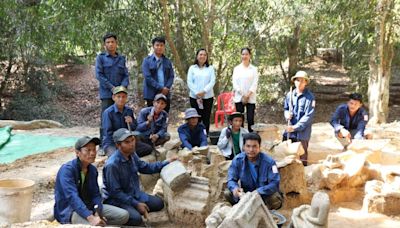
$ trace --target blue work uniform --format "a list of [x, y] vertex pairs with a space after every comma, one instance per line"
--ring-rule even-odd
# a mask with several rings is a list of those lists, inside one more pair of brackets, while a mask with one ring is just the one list
[[[233, 159], [231, 165], [228, 170], [227, 185], [228, 189], [232, 192], [237, 188], [239, 188], [239, 180], [244, 192], [250, 192], [256, 190], [262, 197], [266, 197], [271, 195], [279, 191], [280, 175], [278, 169], [274, 160], [269, 156], [264, 153], [260, 152], [257, 160], [255, 163], [251, 163], [248, 159], [245, 152], [242, 152]], [[236, 199], [237, 201], [240, 199]]]
[[[144, 78], [143, 89], [143, 93], [144, 99], [149, 100], [153, 100], [156, 94], [160, 93], [163, 88], [166, 87], [169, 89], [171, 89], [174, 79], [174, 72], [171, 61], [166, 57], [163, 54], [160, 59], [162, 63], [157, 63], [157, 57], [153, 54], [146, 57], [143, 61], [142, 66], [142, 70]], [[170, 98], [170, 92], [166, 97]], [[159, 71], [161, 66], [162, 72]]]
[[[293, 115], [290, 121], [291, 125], [293, 126], [295, 131], [290, 133], [290, 138], [300, 141], [304, 140], [307, 141], [311, 138], [311, 131], [312, 123], [314, 115], [315, 101], [314, 96], [309, 89], [305, 89], [302, 94], [298, 94], [296, 90], [293, 91], [291, 95], [290, 91], [286, 96], [284, 103], [285, 118], [289, 113], [290, 97], [292, 94], [292, 102], [291, 106], [293, 107], [292, 111]], [[287, 137], [287, 131], [284, 132], [284, 137]]]
[[112, 88], [118, 86], [123, 86], [127, 88], [129, 84], [129, 75], [128, 70], [126, 66], [126, 60], [124, 56], [118, 54], [118, 52], [116, 56], [113, 56], [108, 53], [102, 53], [97, 56], [95, 66], [96, 77], [100, 84], [99, 91], [100, 99], [112, 99]]
[[95, 213], [94, 205], [98, 205], [100, 210], [103, 208], [102, 199], [97, 181], [98, 173], [96, 167], [90, 164], [89, 163], [87, 174], [85, 178], [86, 188], [87, 186], [86, 192], [89, 202], [83, 202], [85, 201], [80, 194], [79, 190], [82, 186], [81, 173], [81, 163], [78, 157], [68, 162], [61, 167], [56, 176], [55, 191], [55, 195], [54, 216], [56, 220], [62, 224], [71, 223], [71, 216], [74, 211], [83, 218], [86, 218]]
[[167, 132], [168, 124], [167, 119], [168, 121], [168, 114], [165, 110], [161, 111], [157, 119], [152, 121], [150, 125], [148, 127], [146, 123], [148, 117], [152, 112], [153, 107], [147, 107], [142, 109], [141, 110], [138, 116], [138, 125], [136, 130], [140, 132], [141, 136], [147, 138], [152, 134], [156, 134], [160, 137], [158, 138], [163, 138], [166, 136]]
[[126, 116], [130, 116], [133, 120], [134, 121], [130, 124], [130, 128], [132, 131], [136, 129], [137, 125], [137, 122], [134, 116], [133, 110], [129, 107], [125, 105], [121, 113], [120, 111], [119, 111], [116, 104], [114, 104], [105, 110], [103, 114], [102, 123], [103, 132], [104, 138], [102, 141], [102, 145], [105, 150], [108, 146], [115, 146], [112, 136], [115, 131], [121, 128], [127, 128], [127, 123], [125, 122], [125, 118]]
[[364, 133], [368, 120], [368, 114], [366, 110], [362, 107], [359, 108], [353, 117], [350, 117], [350, 115], [347, 104], [342, 104], [337, 107], [337, 108], [333, 114], [330, 122], [333, 127], [335, 131], [335, 134], [339, 134], [338, 133], [341, 128], [345, 128], [347, 130], [351, 132], [351, 137], [355, 139], [363, 139], [364, 137]]
[[182, 143], [181, 146], [183, 148], [187, 147], [190, 151], [193, 147], [197, 146], [199, 147], [208, 145], [207, 140], [207, 135], [205, 127], [202, 123], [198, 123], [196, 127], [192, 130], [190, 129], [188, 124], [186, 123], [185, 123], [178, 128], [179, 137]]

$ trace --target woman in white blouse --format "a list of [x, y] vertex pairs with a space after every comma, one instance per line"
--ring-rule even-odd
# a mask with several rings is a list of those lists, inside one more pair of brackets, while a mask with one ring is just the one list
[[256, 102], [256, 94], [258, 83], [258, 74], [257, 69], [254, 65], [250, 64], [251, 54], [251, 50], [247, 47], [241, 49], [241, 57], [242, 63], [235, 67], [233, 72], [232, 81], [234, 93], [234, 98], [233, 98], [236, 107], [236, 111], [243, 113], [245, 108], [246, 108], [248, 128], [249, 132], [253, 131], [251, 127], [254, 123], [255, 108]]
[[200, 121], [202, 121], [206, 128], [207, 133], [208, 135], [210, 123], [210, 117], [214, 99], [214, 94], [213, 89], [215, 82], [215, 72], [213, 66], [209, 65], [207, 52], [203, 47], [197, 51], [195, 60], [193, 65], [189, 67], [187, 81], [190, 92], [190, 103], [192, 108], [195, 108], [201, 117], [200, 116]]

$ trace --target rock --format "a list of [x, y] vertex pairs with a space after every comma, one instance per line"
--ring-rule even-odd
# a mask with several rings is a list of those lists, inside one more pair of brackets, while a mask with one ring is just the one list
[[231, 208], [231, 206], [226, 203], [217, 203], [214, 207], [210, 215], [207, 217], [205, 221], [206, 225], [207, 228], [217, 228], [222, 222], [225, 218]]
[[178, 194], [176, 194], [166, 185], [164, 185], [164, 192], [165, 202], [167, 203], [168, 213], [171, 221], [177, 223], [186, 225], [192, 227], [204, 227], [204, 222], [206, 218], [210, 211], [210, 195], [209, 193], [210, 191], [208, 179], [203, 177], [191, 177], [189, 185]]
[[277, 167], [280, 168], [287, 166], [295, 162], [296, 161], [296, 157], [295, 155], [291, 155], [289, 156], [288, 156], [278, 161], [276, 161]]
[[199, 154], [205, 156], [207, 156], [209, 151], [209, 147], [207, 146], [204, 146], [200, 147], [196, 147], [192, 148], [193, 154]]
[[311, 197], [307, 189], [307, 184], [305, 178], [304, 167], [300, 160], [295, 160], [294, 162], [284, 167], [279, 169], [279, 171], [281, 178], [280, 185], [280, 189], [285, 197], [283, 208], [292, 208], [305, 203], [309, 202]]
[[201, 158], [198, 156], [194, 156], [192, 160], [189, 161], [188, 166], [188, 170], [190, 170], [193, 177], [194, 176], [201, 176], [202, 170], [203, 169], [202, 158]]
[[308, 151], [308, 159], [311, 164], [318, 163], [319, 160], [323, 160], [329, 155], [333, 155], [341, 153], [343, 151], [343, 147], [341, 143], [337, 139], [335, 136], [333, 127], [328, 123], [317, 123], [312, 125], [312, 132], [309, 144]]
[[188, 162], [193, 159], [193, 152], [189, 150], [186, 148], [183, 149], [178, 152], [178, 154], [179, 160], [187, 166]]
[[320, 184], [320, 189], [326, 188], [331, 189], [333, 189], [337, 187], [344, 179], [344, 178], [348, 176], [342, 169], [334, 168], [336, 169], [324, 169], [322, 172], [322, 176], [323, 178]]
[[157, 160], [160, 161], [166, 160], [168, 150], [167, 150], [163, 147], [157, 147], [156, 151], [154, 152], [157, 153]]
[[159, 226], [169, 222], [169, 218], [168, 213], [166, 209], [167, 208], [163, 208], [163, 210], [155, 212], [148, 213], [147, 224], [153, 227], [154, 226]]
[[[232, 228], [263, 227], [277, 227], [276, 223], [268, 209], [265, 205], [260, 195], [255, 191], [253, 192], [248, 192], [244, 194], [239, 202], [230, 209], [227, 213], [225, 217], [218, 227], [219, 228]], [[215, 223], [213, 224], [210, 223], [210, 227], [215, 227]], [[207, 221], [211, 222], [211, 218]]]
[[171, 150], [167, 151], [166, 158], [167, 159], [169, 159], [173, 157], [177, 157], [178, 155], [178, 150], [176, 149]]
[[380, 213], [388, 215], [400, 215], [400, 190], [399, 186], [393, 185], [393, 183], [387, 183], [380, 181], [374, 180], [372, 181], [368, 181], [365, 186], [365, 196], [363, 202], [363, 210], [369, 213], [374, 212]]
[[15, 130], [31, 130], [45, 128], [63, 128], [64, 126], [60, 123], [52, 120], [48, 120], [40, 119], [41, 120], [24, 121], [4, 120], [0, 120], [0, 127], [10, 126]]
[[213, 148], [211, 149], [210, 147], [209, 154], [210, 164], [215, 164], [217, 165], [225, 161], [226, 160], [224, 156], [222, 154], [218, 148]]
[[180, 139], [172, 139], [170, 140], [163, 145], [163, 146], [167, 151], [175, 149], [178, 149], [180, 147], [181, 143]]
[[279, 134], [279, 127], [276, 125], [272, 124], [256, 123], [256, 124], [252, 126], [252, 128], [255, 132], [259, 134], [263, 142], [269, 141], [270, 142], [281, 141], [281, 134]]
[[165, 184], [174, 192], [180, 190], [178, 191], [184, 190], [185, 186], [186, 187], [190, 180], [190, 175], [187, 171], [183, 164], [179, 161], [175, 161], [165, 166], [161, 171], [161, 177]]
[[305, 227], [310, 228], [323, 228], [328, 227], [328, 219], [330, 207], [330, 200], [328, 194], [322, 191], [315, 193], [313, 197], [311, 202], [311, 206], [309, 205], [303, 205], [293, 210], [291, 227], [297, 228], [301, 228]]
[[272, 153], [271, 155], [274, 160], [277, 161], [283, 160], [285, 157], [290, 156], [294, 156], [297, 158], [304, 154], [304, 149], [301, 144], [300, 142], [293, 142], [293, 143], [289, 140], [280, 143], [273, 148]]
[[158, 178], [156, 185], [154, 187], [153, 191], [153, 195], [157, 196], [163, 199], [164, 199], [164, 194], [163, 189], [164, 181], [160, 178], [159, 180]]
[[[142, 189], [146, 192], [151, 192], [158, 179], [160, 178], [160, 174], [159, 173], [151, 174], [147, 174], [139, 173], [140, 182], [142, 186]], [[149, 155], [139, 158], [142, 160], [149, 163], [156, 162], [156, 158], [153, 153]]]
[[335, 168], [339, 168], [343, 166], [342, 161], [341, 163], [340, 157], [332, 155], [328, 155], [328, 156], [325, 161], [324, 159], [323, 165], [328, 168], [331, 169]]

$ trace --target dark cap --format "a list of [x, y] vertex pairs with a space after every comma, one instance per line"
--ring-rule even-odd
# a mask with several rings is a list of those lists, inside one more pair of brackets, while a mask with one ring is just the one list
[[160, 93], [156, 95], [154, 99], [154, 101], [159, 101], [157, 100], [162, 99], [167, 102], [167, 97], [161, 93]]
[[94, 145], [99, 145], [100, 143], [100, 139], [96, 137], [90, 138], [92, 137], [86, 136], [83, 137], [79, 139], [78, 140], [75, 144], [75, 148], [76, 150], [80, 150], [89, 143], [92, 142], [96, 144]]
[[242, 118], [243, 121], [244, 119], [244, 115], [242, 113], [238, 112], [233, 112], [233, 113], [229, 115], [228, 120], [232, 121], [234, 118], [238, 117]]
[[119, 129], [113, 133], [113, 139], [115, 143], [121, 142], [123, 141], [130, 136], [138, 136], [140, 133], [136, 131], [131, 132], [127, 129], [125, 128], [121, 128]]
[[118, 86], [114, 88], [113, 91], [113, 95], [117, 94], [121, 92], [123, 92], [127, 94], [128, 94], [127, 88], [123, 86]]

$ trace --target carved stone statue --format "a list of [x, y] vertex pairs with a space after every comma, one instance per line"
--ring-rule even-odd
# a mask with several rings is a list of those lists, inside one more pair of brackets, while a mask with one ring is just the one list
[[311, 228], [324, 228], [328, 227], [328, 218], [330, 206], [330, 202], [328, 194], [324, 192], [318, 192], [314, 194], [311, 202], [311, 206], [309, 205], [303, 205], [293, 210], [292, 218], [292, 222], [289, 227], [296, 228], [300, 228], [304, 227]]

